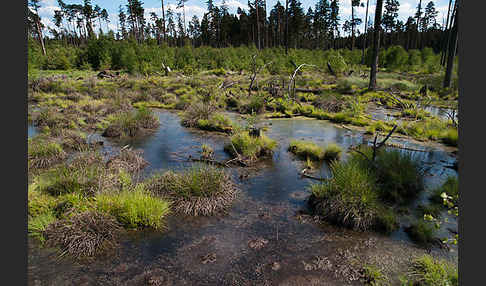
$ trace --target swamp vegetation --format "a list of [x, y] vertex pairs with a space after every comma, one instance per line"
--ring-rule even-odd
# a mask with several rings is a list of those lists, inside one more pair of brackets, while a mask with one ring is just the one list
[[[62, 256], [70, 278], [80, 274], [69, 265], [87, 260], [94, 264], [85, 266], [93, 277], [114, 283], [134, 284], [152, 279], [162, 282], [176, 281], [185, 270], [192, 279], [202, 279], [210, 284], [233, 280], [252, 282], [274, 281], [293, 285], [310, 277], [321, 282], [381, 285], [457, 285], [457, 247], [448, 241], [457, 225], [453, 212], [459, 200], [457, 169], [458, 122], [457, 117], [457, 86], [441, 88], [442, 69], [433, 65], [438, 57], [425, 51], [409, 51], [407, 68], [397, 69], [392, 55], [384, 58], [390, 63], [377, 74], [377, 90], [367, 90], [369, 67], [352, 62], [352, 52], [291, 50], [289, 56], [300, 62], [317, 59], [318, 69], [307, 68], [295, 73], [292, 86], [288, 77], [295, 69], [283, 58], [263, 67], [256, 75], [246, 54], [258, 53], [250, 48], [229, 48], [219, 51], [224, 54], [241, 50], [243, 61], [233, 60], [231, 67], [210, 63], [203, 67], [204, 50], [193, 49], [194, 68], [176, 64], [169, 74], [158, 74], [154, 65], [144, 71], [121, 70], [111, 78], [98, 77], [98, 71], [29, 69], [28, 115], [29, 125], [35, 131], [28, 139], [28, 162], [29, 170], [28, 211], [29, 253], [35, 266], [45, 262], [47, 249], [55, 249], [55, 256]], [[124, 263], [131, 264], [138, 274], [120, 281], [107, 276], [123, 268]], [[256, 60], [257, 65], [264, 66], [276, 51], [262, 50]], [[215, 278], [206, 277], [201, 271], [208, 265], [214, 265]], [[31, 271], [29, 279], [53, 281], [37, 271]], [[331, 72], [325, 66], [329, 62], [345, 63]], [[170, 48], [176, 59], [188, 48]], [[138, 262], [133, 262], [141, 249], [150, 254]], [[420, 63], [411, 63], [415, 52], [421, 53]], [[446, 110], [442, 115], [428, 111], [431, 107]], [[398, 259], [387, 266], [388, 255], [397, 255]], [[278, 277], [281, 267], [289, 271], [287, 276]], [[156, 270], [170, 264], [173, 270]], [[254, 249], [261, 251], [263, 258], [252, 253]]]

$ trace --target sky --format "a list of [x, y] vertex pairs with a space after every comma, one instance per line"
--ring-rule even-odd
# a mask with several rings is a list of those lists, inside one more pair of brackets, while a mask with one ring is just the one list
[[[101, 8], [105, 8], [109, 15], [110, 22], [107, 27], [117, 32], [118, 10], [121, 4], [124, 8], [127, 3], [127, 0], [92, 0], [92, 5], [98, 4]], [[54, 28], [53, 19], [54, 11], [60, 9], [56, 0], [41, 0], [40, 3], [39, 15], [44, 25]], [[188, 0], [185, 7], [186, 13], [186, 24], [189, 22], [193, 15], [197, 15], [200, 20], [206, 11], [206, 0]], [[419, 0], [399, 0], [400, 5], [399, 10], [399, 19], [405, 22], [409, 16], [414, 16]], [[154, 12], [161, 17], [162, 13], [160, 0], [142, 0], [146, 18], [149, 18], [149, 13]], [[351, 18], [351, 0], [339, 0], [339, 11], [341, 23]], [[438, 12], [437, 22], [441, 25], [447, 16], [448, 0], [434, 0], [435, 5]], [[237, 7], [248, 10], [248, 0], [226, 0], [226, 3], [229, 8], [230, 13], [236, 13]], [[364, 27], [364, 21], [366, 9], [366, 0], [361, 0], [365, 7], [361, 7], [355, 8], [355, 17], [362, 18], [362, 23], [358, 29], [362, 31]], [[182, 14], [182, 8], [178, 9], [176, 8], [178, 0], [164, 0], [165, 9], [172, 8], [176, 13], [180, 11]], [[317, 0], [301, 0], [305, 14], [310, 6], [314, 9]], [[373, 20], [376, 0], [369, 0], [369, 17]], [[267, 0], [267, 14], [269, 14], [272, 7], [276, 4], [278, 0]], [[82, 4], [83, 0], [63, 0], [68, 4]], [[422, 0], [422, 6], [425, 7], [430, 0]], [[221, 4], [221, 0], [214, 0], [214, 4], [218, 5]], [[106, 32], [105, 24], [102, 22], [102, 29]], [[281, 5], [285, 5], [285, 0], [280, 0]]]

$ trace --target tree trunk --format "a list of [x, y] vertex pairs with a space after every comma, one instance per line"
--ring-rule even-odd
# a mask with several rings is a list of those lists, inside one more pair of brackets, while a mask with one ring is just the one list
[[367, 23], [368, 18], [368, 14], [369, 0], [367, 0], [366, 9], [365, 27], [364, 28], [364, 37], [362, 51], [362, 61], [361, 59], [362, 64], [364, 64], [365, 58], [365, 52], [367, 41], [367, 27], [368, 21]]
[[416, 40], [417, 48], [420, 48], [421, 46], [421, 37], [419, 29], [420, 27], [420, 20], [421, 4], [422, 0], [420, 0], [419, 3], [418, 9], [417, 26], [417, 38]]
[[46, 55], [46, 51], [44, 43], [43, 36], [41, 28], [39, 21], [36, 21], [37, 32], [39, 37], [39, 41], [40, 41], [44, 57]]
[[260, 31], [259, 14], [259, 0], [255, 0], [256, 15], [257, 37], [257, 49], [259, 50], [261, 49], [260, 42], [261, 44], [260, 37]]
[[285, 17], [285, 27], [285, 53], [288, 54], [288, 22], [288, 0], [286, 0]]
[[161, 0], [162, 10], [162, 25], [163, 37], [164, 43], [167, 39], [166, 34], [166, 28], [165, 13], [164, 4], [164, 0]]
[[442, 43], [441, 56], [440, 64], [443, 66], [445, 63], [445, 62], [447, 47], [448, 36], [446, 32], [449, 28], [450, 30], [449, 23], [449, 19], [450, 15], [451, 5], [452, 0], [449, 0], [448, 10], [447, 17], [445, 25], [443, 39]]
[[443, 87], [448, 89], [451, 85], [452, 73], [455, 55], [456, 53], [458, 41], [458, 15], [459, 15], [458, 11], [459, 7], [457, 6], [456, 5], [456, 10], [454, 18], [454, 24], [451, 31], [452, 35], [452, 39], [449, 48], [446, 71], [444, 81]]
[[354, 11], [353, 0], [351, 0], [351, 12], [352, 20], [351, 24], [352, 32], [352, 37], [351, 50], [355, 49], [354, 48], [355, 42], [354, 25]]
[[373, 48], [373, 52], [370, 76], [369, 90], [376, 90], [376, 77], [378, 65], [378, 59], [380, 39], [381, 21], [383, 2], [383, 0], [377, 0], [375, 13], [374, 28]]

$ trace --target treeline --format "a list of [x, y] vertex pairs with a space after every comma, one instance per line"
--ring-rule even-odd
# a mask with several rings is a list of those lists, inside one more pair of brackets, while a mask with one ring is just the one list
[[[131, 73], [140, 73], [145, 74], [160, 73], [164, 71], [164, 66], [168, 66], [174, 70], [178, 70], [187, 75], [197, 71], [201, 71], [222, 69], [236, 71], [244, 70], [249, 71], [252, 67], [252, 56], [258, 53], [257, 62], [258, 67], [271, 62], [264, 70], [274, 74], [289, 73], [295, 69], [295, 65], [305, 63], [312, 64], [322, 71], [328, 71], [327, 63], [329, 62], [335, 72], [348, 72], [352, 70], [357, 70], [362, 61], [362, 55], [360, 50], [342, 49], [338, 50], [304, 49], [289, 49], [287, 56], [283, 47], [277, 47], [258, 50], [255, 45], [224, 48], [216, 48], [207, 46], [195, 47], [188, 45], [181, 47], [159, 46], [156, 40], [147, 40], [142, 45], [133, 40], [120, 41], [105, 35], [97, 39], [90, 39], [86, 45], [76, 46], [71, 45], [67, 46], [58, 40], [47, 40], [46, 45], [50, 52], [44, 55], [38, 42], [31, 39], [28, 44], [28, 69], [62, 70], [75, 69], [106, 69], [125, 70]], [[394, 46], [387, 48], [381, 48], [379, 55], [379, 66], [392, 70], [401, 71], [414, 71], [428, 73], [434, 73], [440, 70], [440, 55], [435, 53], [432, 48], [425, 48], [421, 50], [413, 49], [406, 51], [402, 46]], [[371, 49], [365, 49], [365, 64], [369, 66], [372, 60]]]
[[[125, 5], [120, 5], [118, 13], [117, 31], [108, 31], [109, 37], [119, 40], [133, 40], [141, 44], [155, 39], [159, 45], [180, 46], [190, 43], [195, 47], [205, 46], [222, 47], [249, 45], [254, 44], [258, 49], [278, 47], [316, 49], [365, 49], [371, 45], [374, 27], [370, 15], [375, 11], [368, 11], [369, 0], [317, 0], [314, 6], [305, 11], [300, 0], [285, 0], [283, 4], [279, 1], [272, 7], [267, 7], [266, 0], [248, 0], [248, 11], [238, 8], [236, 15], [229, 13], [225, 0], [219, 6], [214, 4], [212, 0], [207, 0], [207, 11], [200, 20], [196, 15], [185, 24], [185, 0], [179, 0], [178, 7], [182, 8], [182, 13], [164, 7], [164, 0], [161, 0], [162, 17], [152, 12], [148, 18], [144, 16], [145, 10], [140, 0], [128, 0]], [[385, 0], [381, 28], [380, 46], [385, 47], [400, 45], [406, 50], [430, 47], [437, 53], [445, 49], [452, 21], [450, 15], [454, 14], [455, 7], [450, 0], [447, 22], [440, 26], [437, 20], [438, 12], [433, 1], [426, 3], [419, 0], [415, 17], [409, 17], [406, 22], [398, 20], [399, 0]], [[53, 20], [55, 27], [47, 27], [54, 38], [66, 44], [80, 46], [88, 43], [89, 39], [101, 37], [103, 33], [102, 26], [107, 32], [109, 19], [107, 11], [96, 5], [92, 6], [91, 0], [84, 0], [83, 4], [69, 4], [58, 0], [60, 10], [56, 11]], [[37, 14], [39, 7], [39, 0], [29, 0], [28, 34], [43, 45], [42, 25]], [[352, 9], [351, 18], [346, 20], [341, 17], [340, 6], [345, 1], [350, 1]], [[366, 19], [360, 19], [355, 12], [358, 6], [366, 6]], [[365, 32], [357, 29], [365, 21]]]

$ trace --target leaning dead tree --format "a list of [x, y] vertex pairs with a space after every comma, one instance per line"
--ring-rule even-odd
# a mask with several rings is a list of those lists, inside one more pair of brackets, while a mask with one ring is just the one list
[[376, 134], [373, 142], [372, 149], [372, 157], [370, 158], [365, 154], [361, 151], [353, 147], [349, 149], [352, 151], [354, 151], [361, 155], [368, 161], [373, 165], [374, 164], [377, 152], [381, 147], [385, 146], [386, 141], [388, 140], [396, 129], [398, 125], [394, 125], [392, 129], [388, 134], [381, 142], [377, 144], [377, 142], [378, 134]]
[[295, 102], [295, 77], [300, 69], [304, 67], [305, 66], [317, 67], [317, 66], [309, 64], [301, 64], [295, 69], [293, 73], [290, 77], [290, 80], [288, 86], [288, 92], [289, 98], [292, 98]]
[[264, 68], [268, 65], [272, 63], [272, 61], [263, 65], [259, 67], [258, 66], [256, 60], [257, 55], [253, 55], [252, 58], [252, 74], [250, 77], [250, 84], [248, 90], [248, 96], [251, 96], [251, 91], [253, 87], [253, 85], [256, 79], [257, 74]]

